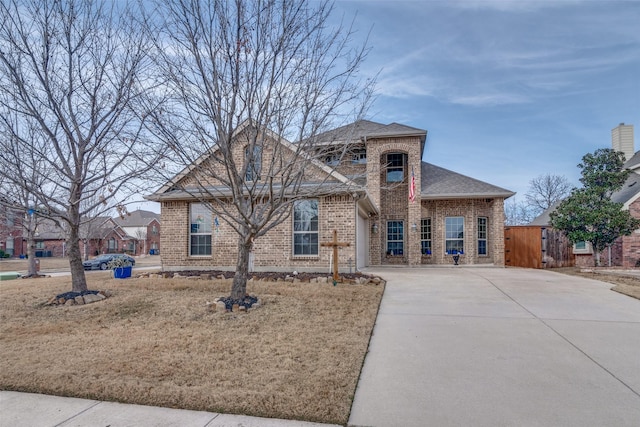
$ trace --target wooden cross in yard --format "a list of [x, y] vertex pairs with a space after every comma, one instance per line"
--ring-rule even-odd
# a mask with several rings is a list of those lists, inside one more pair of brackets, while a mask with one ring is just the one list
[[331, 242], [321, 243], [321, 246], [326, 247], [333, 247], [333, 275], [334, 285], [338, 278], [338, 247], [347, 247], [351, 244], [347, 242], [338, 242], [337, 234], [337, 230], [333, 230], [333, 241]]

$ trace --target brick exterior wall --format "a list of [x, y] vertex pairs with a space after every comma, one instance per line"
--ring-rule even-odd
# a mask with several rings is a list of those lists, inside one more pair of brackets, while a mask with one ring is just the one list
[[[235, 269], [238, 243], [236, 232], [220, 217], [217, 231], [212, 225], [212, 256], [189, 256], [189, 202], [185, 201], [162, 202], [161, 217], [163, 228], [161, 236], [163, 270], [197, 269]], [[293, 218], [290, 214], [285, 220], [254, 242], [253, 257], [255, 270], [288, 271], [329, 271], [330, 259], [333, 252], [332, 248], [320, 246], [318, 256], [293, 256]], [[339, 267], [342, 272], [348, 271], [349, 258], [352, 266], [355, 262], [356, 236], [355, 228], [356, 200], [350, 195], [337, 195], [319, 198], [319, 239], [320, 243], [333, 241], [333, 230], [337, 230], [339, 242], [348, 242], [350, 246], [339, 249]]]
[[[425, 264], [452, 264], [452, 258], [444, 253], [444, 225], [446, 216], [463, 216], [465, 225], [464, 254], [460, 259], [460, 264], [490, 264], [504, 266], [504, 199], [465, 199], [420, 201], [421, 165], [421, 137], [406, 137], [367, 139], [367, 164], [352, 164], [348, 157], [335, 169], [349, 176], [366, 174], [368, 194], [380, 211], [378, 215], [370, 217], [367, 222], [369, 242], [362, 242], [369, 245], [369, 265], [395, 265], [418, 266]], [[234, 269], [238, 244], [236, 234], [223, 218], [219, 218], [220, 228], [212, 231], [212, 256], [189, 256], [189, 201], [163, 201], [161, 211], [162, 232], [161, 239], [163, 268], [167, 270], [196, 269]], [[254, 242], [253, 261], [255, 270], [306, 271], [329, 271], [332, 248], [320, 247], [318, 256], [296, 258], [293, 254], [293, 219], [290, 215], [287, 219]], [[350, 193], [319, 198], [319, 242], [331, 242], [333, 229], [337, 230], [339, 242], [348, 242], [350, 246], [339, 249], [340, 271], [348, 271], [349, 261], [354, 266], [356, 258], [356, 236], [357, 202]], [[404, 253], [400, 255], [386, 254], [387, 224], [388, 220], [402, 220], [404, 225]], [[387, 156], [390, 152], [404, 155], [404, 180], [396, 183], [386, 183], [386, 170]], [[432, 256], [421, 255], [421, 218], [432, 218]], [[477, 217], [488, 218], [487, 243], [487, 255], [477, 256]], [[321, 168], [306, 166], [305, 173], [309, 180], [322, 179], [327, 175]], [[412, 203], [407, 200], [412, 169], [415, 179], [416, 201]], [[243, 160], [245, 145], [239, 144], [233, 155], [236, 162]], [[273, 150], [266, 146], [263, 152], [263, 169], [269, 160]], [[193, 178], [185, 177], [182, 182], [194, 182]]]
[[[445, 217], [464, 217], [464, 254], [460, 255], [459, 264], [492, 264], [504, 267], [504, 201], [500, 199], [454, 199], [452, 200], [431, 200], [422, 202], [421, 218], [431, 218], [432, 236], [432, 255], [421, 255], [421, 263], [426, 264], [453, 264], [452, 256], [445, 253]], [[487, 217], [487, 255], [478, 255], [477, 222], [478, 217]], [[417, 246], [421, 245], [419, 229]]]
[[[623, 253], [622, 266], [625, 268], [635, 268], [640, 267], [640, 229], [633, 232], [630, 236], [624, 236], [622, 239], [622, 255]], [[640, 218], [640, 199], [636, 199], [629, 207], [629, 211], [634, 218]]]
[[[622, 236], [611, 246], [611, 266], [620, 267], [627, 269], [640, 267], [640, 228], [628, 236]], [[595, 260], [592, 254], [576, 254], [576, 266], [586, 268], [595, 266]], [[630, 214], [636, 218], [640, 218], [640, 199], [636, 199], [629, 207]], [[606, 250], [601, 253], [600, 259], [601, 266], [609, 266], [610, 251]]]
[[12, 252], [11, 256], [19, 256], [26, 252], [26, 243], [23, 249], [22, 236], [23, 232], [22, 221], [22, 215], [17, 211], [11, 209], [4, 205], [0, 205], [0, 249], [7, 252], [7, 253]]
[[[412, 230], [412, 224], [420, 225], [420, 216], [421, 148], [421, 142], [419, 137], [407, 137], [403, 138], [389, 138], [371, 139], [367, 141], [367, 190], [380, 210], [380, 215], [372, 220], [379, 232], [371, 235], [371, 241], [370, 261], [371, 265], [406, 265], [415, 266], [421, 264], [420, 241], [420, 233]], [[386, 254], [387, 228], [387, 223], [391, 220], [404, 221], [404, 252], [402, 256]], [[386, 172], [387, 155], [393, 153], [403, 154], [405, 159], [403, 181], [396, 183], [386, 183]], [[412, 169], [414, 173], [416, 200], [413, 204], [407, 199]]]

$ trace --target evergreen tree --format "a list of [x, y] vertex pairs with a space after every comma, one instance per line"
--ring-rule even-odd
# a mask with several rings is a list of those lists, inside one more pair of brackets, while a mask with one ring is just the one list
[[600, 265], [600, 253], [614, 242], [618, 237], [631, 234], [634, 230], [640, 227], [640, 220], [633, 218], [628, 210], [623, 210], [623, 204], [612, 202], [611, 197], [614, 193], [622, 188], [631, 171], [623, 170], [624, 154], [610, 149], [598, 149], [593, 153], [586, 154], [578, 166], [581, 170], [583, 188], [573, 189], [570, 196], [562, 202], [559, 206], [551, 215], [551, 225], [565, 234], [572, 243], [583, 241], [590, 243], [594, 250], [595, 265]]

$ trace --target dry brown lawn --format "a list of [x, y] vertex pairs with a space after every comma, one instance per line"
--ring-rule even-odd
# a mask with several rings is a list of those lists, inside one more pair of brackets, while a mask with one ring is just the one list
[[567, 274], [579, 276], [610, 283], [615, 285], [612, 290], [635, 298], [640, 299], [640, 280], [638, 277], [628, 274], [623, 270], [616, 272], [609, 271], [605, 269], [582, 269], [575, 267], [568, 267], [566, 268], [560, 268], [551, 270]]
[[263, 306], [247, 313], [215, 313], [208, 310], [206, 302], [228, 294], [231, 281], [148, 278], [117, 280], [102, 272], [89, 276], [90, 289], [111, 290], [114, 296], [100, 302], [82, 306], [45, 306], [44, 302], [54, 295], [70, 290], [70, 277], [0, 281], [0, 389], [209, 411], [343, 424], [347, 422], [356, 386], [383, 291], [383, 285], [364, 285], [261, 282], [250, 283], [248, 291], [261, 298]]

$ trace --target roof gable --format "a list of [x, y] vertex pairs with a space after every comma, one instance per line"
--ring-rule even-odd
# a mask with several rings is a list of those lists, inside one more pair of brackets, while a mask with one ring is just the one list
[[[341, 187], [348, 189], [359, 187], [356, 183], [338, 172], [329, 166], [313, 158], [309, 154], [303, 153], [299, 153], [298, 147], [284, 138], [278, 135], [269, 129], [264, 129], [265, 136], [275, 143], [280, 145], [290, 152], [302, 157], [306, 156], [305, 161], [309, 161], [309, 165], [315, 172], [334, 182], [333, 188]], [[198, 191], [188, 193], [174, 187], [181, 181], [186, 181], [197, 170], [197, 166], [204, 163], [218, 152], [217, 147], [214, 145], [197, 159], [194, 163], [186, 167], [152, 195], [145, 197], [150, 200], [160, 200], [167, 195], [171, 195], [171, 198], [183, 198], [192, 193], [198, 193]], [[210, 194], [217, 194], [223, 197], [227, 197], [231, 195], [228, 187], [212, 185]], [[234, 138], [238, 137], [246, 128], [252, 125], [250, 120], [245, 120], [234, 132]], [[272, 187], [277, 188], [276, 183]]]

